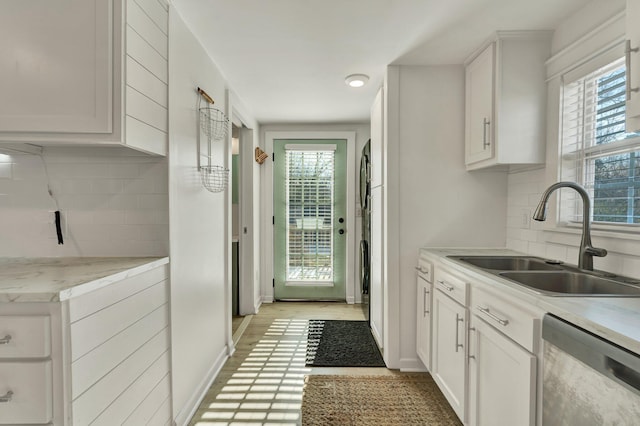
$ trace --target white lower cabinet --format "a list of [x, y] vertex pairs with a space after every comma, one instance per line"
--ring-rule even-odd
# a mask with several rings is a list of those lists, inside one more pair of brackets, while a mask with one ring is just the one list
[[467, 311], [465, 307], [446, 295], [438, 287], [435, 291], [433, 302], [432, 376], [460, 419], [464, 422], [465, 416], [466, 380], [467, 374], [466, 349], [466, 325]]
[[0, 303], [0, 425], [44, 425], [48, 426], [93, 425], [115, 425], [170, 424], [172, 417], [170, 399], [170, 350], [168, 266], [163, 265], [118, 281], [99, 289], [58, 302], [13, 302]]
[[473, 314], [469, 330], [469, 408], [468, 425], [535, 425], [536, 399], [536, 357]]
[[436, 256], [429, 256], [421, 249], [418, 266], [416, 302], [417, 314], [417, 354], [431, 373], [435, 382], [461, 421], [469, 426], [533, 426], [539, 424], [539, 393], [538, 361], [541, 349], [541, 320], [545, 312], [511, 293], [505, 292], [500, 283], [489, 283], [476, 278], [469, 269], [445, 263]]

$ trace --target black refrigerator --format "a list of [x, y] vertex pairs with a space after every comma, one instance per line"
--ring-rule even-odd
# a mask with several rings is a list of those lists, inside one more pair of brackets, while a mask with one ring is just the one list
[[363, 148], [361, 157], [360, 168], [360, 191], [361, 227], [360, 256], [359, 266], [360, 272], [360, 286], [362, 297], [362, 308], [367, 322], [370, 322], [370, 294], [369, 296], [370, 282], [370, 210], [370, 139]]

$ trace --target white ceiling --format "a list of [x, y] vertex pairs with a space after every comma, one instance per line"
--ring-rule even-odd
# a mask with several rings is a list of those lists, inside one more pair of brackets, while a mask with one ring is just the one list
[[[230, 86], [260, 123], [341, 123], [368, 122], [370, 104], [381, 84], [387, 64], [459, 64], [495, 30], [554, 29], [561, 21], [591, 0], [172, 0], [173, 4], [224, 74]], [[361, 89], [350, 88], [343, 82], [346, 75], [363, 72], [371, 77], [369, 84]]]

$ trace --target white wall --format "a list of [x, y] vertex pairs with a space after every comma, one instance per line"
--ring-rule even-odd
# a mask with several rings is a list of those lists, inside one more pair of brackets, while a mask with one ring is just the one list
[[[387, 339], [386, 347], [393, 350], [386, 355], [390, 367], [408, 369], [422, 368], [416, 356], [416, 340], [415, 268], [418, 248], [428, 246], [504, 247], [506, 238], [505, 223], [506, 217], [507, 177], [505, 172], [486, 171], [466, 172], [464, 164], [464, 70], [462, 66], [421, 67], [417, 66], [391, 66], [389, 70], [387, 102], [391, 102], [391, 109], [387, 111], [387, 178], [386, 183], [388, 267], [386, 281], [388, 297], [388, 328], [385, 332]], [[398, 103], [397, 113], [392, 105]]]
[[[195, 87], [200, 87], [214, 98], [216, 107], [228, 115], [225, 82], [220, 72], [174, 8], [170, 8], [170, 56], [170, 94], [169, 187], [170, 205], [172, 376], [174, 417], [178, 425], [184, 424], [190, 417], [228, 355], [232, 351], [230, 315], [231, 296], [229, 268], [230, 264], [230, 190], [223, 193], [210, 193], [201, 184], [197, 170], [196, 144], [199, 131], [197, 120], [198, 97]], [[229, 166], [231, 154], [220, 142], [214, 145], [214, 164]]]
[[[169, 251], [168, 242], [169, 229], [166, 158], [150, 156], [127, 148], [113, 147], [46, 147], [41, 155], [0, 155], [0, 208], [2, 219], [0, 223], [0, 256], [17, 257], [101, 256], [167, 256]], [[53, 211], [60, 209], [62, 218], [64, 245], [57, 245]], [[58, 208], [47, 192], [48, 181], [58, 204]]]
[[[624, 38], [624, 0], [605, 2], [595, 0], [573, 15], [567, 18], [555, 31], [553, 41], [553, 57], [548, 63], [550, 78], [548, 85], [548, 107], [547, 159], [545, 167], [533, 170], [513, 170], [509, 173], [508, 192], [507, 247], [534, 255], [562, 260], [577, 265], [580, 240], [580, 229], [567, 230], [563, 232], [554, 226], [555, 198], [550, 202], [550, 211], [546, 222], [536, 222], [530, 219], [540, 199], [542, 192], [551, 184], [559, 180], [557, 167], [560, 85], [559, 75], [563, 70], [570, 69], [573, 63], [582, 60], [595, 50]], [[609, 250], [609, 254], [603, 258], [594, 257], [594, 268], [640, 278], [640, 234], [618, 233], [598, 231], [596, 226], [592, 233], [593, 245]]]

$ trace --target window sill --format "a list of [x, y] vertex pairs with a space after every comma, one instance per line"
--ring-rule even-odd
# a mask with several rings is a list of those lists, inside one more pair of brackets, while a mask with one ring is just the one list
[[[625, 232], [619, 229], [611, 230], [612, 227], [592, 225], [591, 235], [594, 246], [604, 248], [611, 252], [637, 256], [640, 252], [640, 230], [634, 227], [634, 231]], [[545, 240], [550, 243], [579, 247], [582, 231], [582, 225], [558, 224], [557, 226], [542, 229], [545, 235]]]

